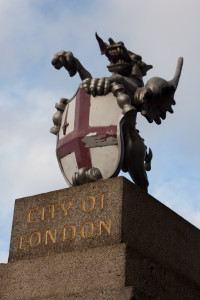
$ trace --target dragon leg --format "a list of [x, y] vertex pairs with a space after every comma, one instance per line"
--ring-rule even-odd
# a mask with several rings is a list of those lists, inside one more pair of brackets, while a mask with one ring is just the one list
[[132, 179], [135, 183], [146, 191], [147, 191], [149, 183], [148, 180], [145, 168], [145, 163], [144, 163], [147, 159], [147, 150], [146, 152], [147, 147], [145, 145], [143, 140], [140, 136], [138, 132], [135, 127], [135, 122], [132, 117], [131, 119], [130, 116], [125, 122], [123, 126], [124, 150], [124, 160], [123, 169], [124, 171], [128, 171]]

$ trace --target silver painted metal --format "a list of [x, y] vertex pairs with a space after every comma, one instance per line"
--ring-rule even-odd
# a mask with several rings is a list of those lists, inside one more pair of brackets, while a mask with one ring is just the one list
[[65, 98], [61, 98], [60, 101], [60, 103], [56, 103], [55, 106], [55, 107], [57, 110], [55, 114], [54, 114], [52, 119], [53, 119], [54, 126], [50, 129], [50, 132], [53, 134], [57, 135], [58, 131], [59, 132], [61, 124], [62, 119], [62, 115], [64, 111], [68, 101], [69, 100]]
[[129, 111], [135, 109], [131, 104], [131, 100], [129, 96], [128, 95], [124, 93], [124, 88], [122, 84], [119, 84], [115, 82], [112, 83], [112, 88], [111, 90], [114, 96], [117, 97], [117, 102], [119, 106], [120, 107], [122, 108], [122, 112], [124, 115]]
[[92, 182], [98, 181], [102, 179], [103, 179], [102, 175], [99, 169], [97, 168], [82, 168], [75, 172], [72, 178], [72, 184], [73, 186], [82, 184]]
[[[116, 98], [118, 105], [121, 108], [123, 117], [123, 125], [121, 122], [121, 139], [124, 153], [123, 158], [123, 163], [121, 167], [124, 172], [128, 172], [135, 183], [147, 191], [148, 185], [148, 181], [146, 172], [151, 169], [152, 152], [150, 148], [148, 152], [143, 139], [140, 137], [139, 132], [136, 128], [136, 121], [137, 113], [140, 112], [150, 123], [154, 122], [160, 125], [161, 119], [165, 120], [167, 111], [173, 114], [172, 105], [175, 105], [174, 95], [178, 84], [182, 69], [183, 59], [181, 56], [178, 60], [176, 71], [173, 79], [168, 81], [162, 78], [157, 77], [151, 78], [144, 86], [143, 78], [146, 74], [153, 66], [145, 63], [140, 55], [134, 53], [126, 48], [123, 42], [115, 42], [112, 38], [108, 38], [109, 44], [105, 43], [96, 33], [96, 38], [99, 44], [101, 54], [105, 54], [109, 61], [108, 70], [112, 73], [110, 77], [96, 78], [92, 78], [92, 76], [82, 65], [77, 58], [75, 58], [71, 52], [61, 51], [56, 54], [51, 62], [56, 69], [63, 67], [68, 71], [70, 76], [74, 76], [78, 72], [82, 81], [82, 86], [86, 93], [94, 97], [108, 95], [111, 91]], [[75, 178], [90, 178], [86, 175], [81, 175], [89, 171], [85, 169], [80, 171], [80, 175], [75, 175], [74, 183], [81, 184], [84, 180]], [[60, 111], [54, 118], [54, 129], [50, 132], [55, 133], [60, 125]]]
[[116, 97], [111, 93], [101, 96], [87, 95], [80, 84], [76, 93], [67, 103], [64, 111], [59, 117], [59, 122], [56, 120], [59, 125], [59, 130], [57, 133], [57, 146], [56, 151], [58, 162], [62, 173], [69, 186], [86, 183], [117, 176], [122, 166], [124, 151], [121, 126], [123, 125], [123, 116], [122, 109], [118, 105]]

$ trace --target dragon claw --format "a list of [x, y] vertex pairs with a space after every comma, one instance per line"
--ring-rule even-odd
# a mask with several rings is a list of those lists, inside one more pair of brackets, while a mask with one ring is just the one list
[[102, 95], [107, 95], [111, 90], [111, 85], [108, 79], [106, 78], [91, 78], [93, 79], [88, 78], [84, 80], [83, 79], [82, 86], [86, 93], [91, 94], [95, 97], [97, 95], [101, 96]]
[[72, 178], [73, 186], [82, 184], [92, 182], [98, 181], [102, 179], [102, 175], [99, 169], [97, 168], [90, 168], [90, 169], [85, 167], [80, 169], [76, 172], [74, 173]]
[[77, 70], [76, 60], [72, 52], [68, 51], [61, 51], [57, 53], [56, 53], [52, 61], [52, 65], [57, 69], [59, 69], [63, 67], [69, 72], [70, 76], [74, 76], [76, 74]]

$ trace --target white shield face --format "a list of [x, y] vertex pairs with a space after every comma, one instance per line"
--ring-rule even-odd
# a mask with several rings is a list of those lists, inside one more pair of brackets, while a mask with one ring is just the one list
[[57, 156], [61, 170], [65, 178], [69, 185], [72, 185], [72, 176], [79, 169], [85, 167], [90, 168], [94, 167], [99, 169], [102, 175], [103, 179], [109, 178], [117, 172], [123, 154], [121, 149], [120, 128], [120, 122], [123, 116], [121, 108], [117, 105], [117, 100], [111, 92], [105, 96], [98, 96], [94, 97], [85, 93], [83, 89], [79, 88], [76, 94], [68, 104], [67, 104], [62, 116], [62, 123], [58, 134], [57, 149]]

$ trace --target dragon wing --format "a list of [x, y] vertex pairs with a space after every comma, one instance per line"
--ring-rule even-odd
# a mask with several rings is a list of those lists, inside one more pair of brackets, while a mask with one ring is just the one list
[[174, 95], [178, 84], [181, 73], [183, 62], [183, 58], [179, 58], [178, 61], [176, 71], [173, 79], [169, 81], [163, 79], [158, 77], [151, 78], [146, 84], [143, 88], [139, 88], [136, 92], [135, 98], [143, 100], [143, 104], [140, 108], [141, 114], [146, 117], [146, 118], [151, 124], [154, 120], [157, 124], [161, 124], [161, 119], [165, 119], [167, 111], [173, 113], [172, 105], [175, 105]]

